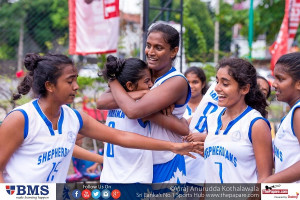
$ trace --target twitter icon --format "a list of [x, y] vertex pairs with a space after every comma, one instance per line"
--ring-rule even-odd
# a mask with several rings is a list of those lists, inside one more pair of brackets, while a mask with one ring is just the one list
[[92, 191], [92, 197], [95, 199], [99, 199], [101, 194], [100, 191], [101, 190], [95, 189]]

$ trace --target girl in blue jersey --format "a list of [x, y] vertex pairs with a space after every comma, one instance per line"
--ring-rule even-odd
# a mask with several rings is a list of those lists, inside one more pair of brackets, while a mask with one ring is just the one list
[[267, 105], [266, 100], [259, 88], [257, 84], [256, 70], [249, 62], [242, 59], [232, 58], [220, 60], [216, 77], [217, 84], [215, 90], [218, 95], [218, 106], [225, 107], [207, 116], [207, 122], [208, 134], [205, 140], [204, 148], [205, 169], [206, 183], [251, 183], [260, 182], [272, 173], [272, 143], [270, 131], [267, 120], [263, 118], [267, 113], [265, 109]]
[[72, 61], [67, 56], [61, 55], [52, 55], [40, 56], [37, 54], [27, 54], [24, 63], [28, 73], [18, 87], [19, 94], [27, 94], [31, 88], [38, 98], [15, 109], [5, 118], [0, 128], [0, 182], [20, 182], [24, 183], [35, 182], [65, 182], [66, 177], [77, 134], [78, 133], [88, 137], [115, 144], [127, 147], [156, 150], [170, 150], [176, 153], [183, 154], [189, 154], [189, 151], [193, 151], [199, 145], [191, 143], [183, 144], [156, 140], [136, 134], [111, 128], [104, 125], [98, 122], [84, 113], [72, 109], [65, 105], [73, 102], [78, 88], [77, 79], [78, 73]]
[[[181, 119], [186, 108], [187, 103], [190, 97], [190, 87], [185, 77], [173, 67], [173, 62], [178, 52], [180, 39], [178, 31], [171, 26], [163, 23], [158, 23], [151, 26], [147, 36], [147, 42], [145, 50], [148, 66], [152, 73], [152, 79], [154, 83], [150, 91], [143, 96], [137, 101], [129, 95], [116, 78], [109, 82], [111, 91], [111, 94], [106, 94], [101, 96], [100, 100], [106, 97], [104, 95], [112, 95], [116, 103], [127, 116], [133, 119], [142, 118], [161, 111], [171, 105], [175, 104], [175, 107], [172, 113], [178, 118]], [[166, 182], [175, 183], [186, 183], [186, 173], [184, 157], [180, 155], [163, 151], [153, 151], [153, 158], [154, 165], [153, 170], [153, 182], [156, 183]], [[179, 135], [155, 123], [151, 123], [151, 137], [174, 142], [182, 143], [182, 136], [187, 135], [188, 131], [185, 135]], [[98, 107], [107, 108], [105, 105], [106, 103], [98, 101]]]
[[273, 149], [275, 157], [275, 174], [264, 180], [264, 182], [277, 182], [282, 183], [295, 182], [300, 183], [300, 122], [300, 53], [298, 52], [282, 55], [278, 60], [275, 66], [274, 73], [275, 79], [272, 85], [275, 88], [277, 100], [287, 103], [289, 105], [290, 109], [289, 113], [285, 116], [281, 122], [275, 137], [274, 142]]

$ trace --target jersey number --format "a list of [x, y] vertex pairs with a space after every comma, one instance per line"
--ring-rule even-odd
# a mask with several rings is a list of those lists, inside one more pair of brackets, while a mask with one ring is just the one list
[[195, 127], [195, 129], [199, 131], [201, 133], [205, 131], [206, 130], [207, 132], [207, 115], [216, 111], [218, 107], [218, 106], [210, 102], [209, 101], [206, 107], [203, 112], [203, 116], [200, 117]]
[[[114, 157], [114, 144], [107, 143], [107, 152], [106, 150], [107, 157]], [[114, 121], [110, 121], [108, 124], [109, 127], [115, 128], [115, 122]]]
[[[56, 162], [51, 163], [53, 164], [52, 170], [50, 172], [48, 176], [46, 181], [48, 182], [49, 180], [52, 182], [54, 178], [56, 172], [57, 174], [58, 170], [57, 168], [58, 166], [61, 162], [56, 163]], [[50, 179], [51, 177], [51, 180]]]
[[215, 162], [215, 164], [219, 165], [219, 175], [221, 183], [222, 184], [223, 184], [222, 171], [222, 163], [220, 162]]

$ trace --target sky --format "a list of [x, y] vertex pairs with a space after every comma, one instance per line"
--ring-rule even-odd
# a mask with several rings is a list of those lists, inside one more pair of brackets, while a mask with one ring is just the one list
[[142, 0], [119, 0], [119, 6], [120, 10], [122, 10], [124, 12], [132, 14], [141, 14], [142, 10]]

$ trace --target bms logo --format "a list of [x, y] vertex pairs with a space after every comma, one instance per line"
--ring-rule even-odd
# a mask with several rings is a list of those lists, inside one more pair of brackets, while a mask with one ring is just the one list
[[12, 186], [6, 185], [6, 191], [9, 195], [13, 195], [15, 191], [15, 186]]
[[47, 195], [49, 194], [49, 190], [48, 185], [15, 185], [17, 186], [11, 185], [6, 185], [6, 191], [9, 195], [13, 195], [15, 192], [16, 190], [16, 195]]

